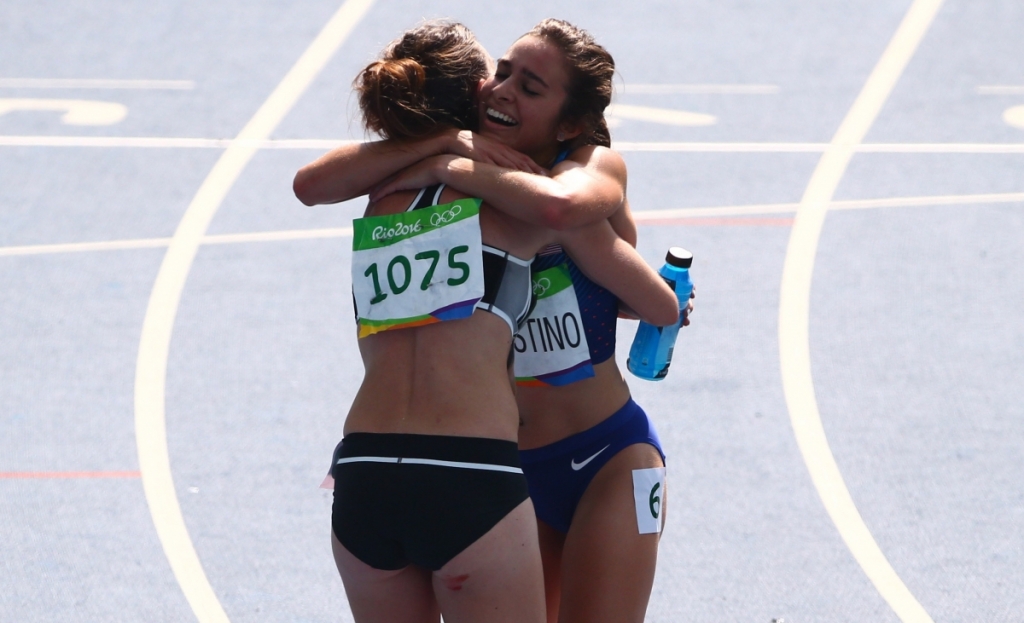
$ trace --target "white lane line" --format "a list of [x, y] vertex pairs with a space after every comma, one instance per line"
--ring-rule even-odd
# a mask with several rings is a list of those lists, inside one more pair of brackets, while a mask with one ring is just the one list
[[225, 149], [231, 145], [233, 139], [218, 139], [159, 137], [73, 136], [0, 136], [0, 146], [13, 147], [91, 147], [108, 148], [117, 147], [140, 148], [208, 148]]
[[328, 228], [305, 230], [289, 230], [233, 234], [211, 235], [203, 238], [202, 244], [231, 244], [253, 242], [267, 242], [301, 240], [347, 237], [352, 236], [353, 230], [351, 226], [341, 228]]
[[859, 145], [853, 150], [857, 153], [918, 153], [925, 154], [929, 153], [936, 154], [1011, 154], [1024, 153], [1024, 143], [919, 143], [897, 144], [875, 143]]
[[49, 99], [0, 98], [0, 116], [15, 111], [48, 111], [63, 112], [61, 119], [62, 123], [70, 125], [84, 125], [88, 126], [111, 125], [118, 123], [126, 117], [128, 110], [122, 103], [88, 100]]
[[621, 92], [628, 95], [641, 94], [736, 94], [759, 95], [777, 94], [780, 90], [778, 85], [760, 84], [655, 84], [637, 83], [633, 84], [627, 83], [622, 88]]
[[72, 89], [130, 89], [153, 90], [167, 89], [172, 90], [193, 90], [197, 84], [190, 80], [137, 80], [115, 79], [50, 79], [28, 78], [0, 78], [0, 88]]
[[75, 243], [27, 245], [4, 247], [0, 247], [0, 257], [68, 253], [81, 252], [155, 248], [167, 247], [170, 243], [171, 238], [151, 238], [147, 239], [136, 239]]
[[715, 124], [717, 120], [716, 116], [680, 110], [621, 104], [612, 104], [607, 107], [606, 114], [611, 127], [615, 127], [618, 123], [613, 123], [624, 119], [650, 122], [668, 125], [687, 127], [707, 126]]
[[1004, 112], [1003, 117], [1004, 122], [1013, 127], [1021, 129], [1024, 129], [1024, 105], [1009, 108]]
[[1024, 85], [987, 85], [985, 86], [978, 86], [976, 90], [978, 94], [989, 95], [1024, 95]]
[[[200, 623], [226, 623], [228, 618], [206, 576], [188, 533], [175, 491], [166, 438], [165, 403], [166, 370], [173, 327], [182, 292], [198, 248], [214, 215], [233, 184], [256, 151], [255, 147], [232, 143], [220, 157], [190, 203], [169, 244], [151, 293], [141, 333], [135, 380], [135, 426], [140, 469], [144, 490], [156, 531], [176, 579]], [[369, 9], [374, 0], [346, 0], [239, 134], [239, 139], [265, 140], [271, 134]]]
[[[622, 152], [673, 152], [706, 153], [823, 153], [830, 149], [829, 143], [770, 142], [641, 142], [613, 141], [613, 148]], [[1024, 153], [1024, 143], [863, 143], [849, 148], [855, 153], [908, 153], [931, 154], [1015, 154]]]
[[820, 153], [826, 150], [829, 144], [823, 143], [776, 142], [642, 142], [616, 141], [612, 143], [614, 150], [622, 152], [680, 152], [703, 153]]
[[[927, 196], [833, 201], [829, 202], [829, 210], [847, 210], [913, 207], [929, 207], [955, 205], [1024, 203], [1024, 192], [1020, 193], [1004, 193], [961, 195]], [[658, 210], [633, 210], [634, 217], [638, 222], [668, 218], [741, 216], [772, 214], [788, 214], [797, 212], [801, 203], [777, 203], [711, 207], [701, 207]]]
[[780, 362], [784, 392], [797, 442], [814, 484], [828, 513], [853, 556], [880, 594], [904, 623], [933, 623], [931, 618], [893, 569], [866, 526], [846, 486], [830, 448], [821, 420], [814, 392], [809, 345], [809, 305], [816, 251], [826, 213], [836, 189], [855, 151], [854, 147], [862, 141], [926, 33], [941, 5], [942, 0], [914, 0], [893, 37], [831, 141], [831, 148], [823, 154], [808, 184], [795, 217], [785, 259], [782, 278], [779, 317]]
[[[833, 201], [829, 205], [830, 210], [848, 210], [986, 204], [1024, 203], [1024, 192], [984, 194], [907, 197]], [[638, 223], [680, 218], [751, 216], [771, 214], [791, 214], [798, 211], [801, 203], [779, 203], [708, 207], [701, 207], [655, 210], [634, 210], [632, 214]], [[0, 257], [153, 248], [167, 247], [172, 238], [150, 238], [75, 243], [27, 245], [0, 247]], [[352, 235], [352, 227], [284, 230], [230, 234], [206, 235], [201, 240], [201, 245], [302, 240], [347, 237]]]
[[328, 150], [343, 144], [358, 142], [353, 140], [331, 139], [254, 139], [250, 138], [220, 139], [177, 137], [57, 136], [0, 136], [0, 147], [44, 147], [155, 148], [225, 149], [234, 144], [259, 149], [303, 149]]
[[[0, 247], [0, 257], [23, 256], [51, 254], [160, 248], [169, 246], [173, 238], [149, 238], [76, 243], [28, 245]], [[238, 243], [288, 241], [348, 237], [352, 235], [352, 227], [288, 230], [211, 235], [204, 236], [201, 241], [201, 245], [233, 244]]]
[[[222, 139], [178, 137], [56, 136], [32, 136], [0, 135], [0, 147], [61, 147], [225, 149], [235, 143], [259, 149], [329, 150], [340, 145], [362, 142], [350, 139]], [[617, 151], [628, 152], [740, 153], [822, 153], [829, 149], [829, 143], [773, 142], [640, 142], [616, 141], [613, 145]], [[988, 154], [1024, 154], [1024, 143], [864, 143], [853, 147], [855, 153]]]

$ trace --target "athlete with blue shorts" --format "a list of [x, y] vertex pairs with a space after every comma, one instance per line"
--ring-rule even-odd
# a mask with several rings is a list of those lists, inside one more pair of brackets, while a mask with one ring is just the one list
[[[648, 418], [630, 399], [629, 390], [612, 357], [618, 300], [585, 279], [572, 260], [555, 249], [540, 255], [533, 279], [538, 308], [513, 340], [521, 424], [519, 432], [520, 461], [537, 507], [549, 623], [642, 621], [653, 581], [659, 533], [664, 520], [664, 458]], [[625, 201], [626, 170], [620, 155], [612, 151], [603, 113], [611, 98], [612, 57], [585, 32], [559, 20], [545, 20], [511, 47], [478, 91], [479, 132], [439, 132], [418, 141], [340, 147], [299, 171], [295, 181], [296, 194], [307, 204], [341, 201], [372, 190], [371, 199], [442, 182], [522, 220], [563, 230], [563, 245], [574, 249], [572, 238], [609, 223], [622, 239], [635, 244], [636, 231]], [[627, 301], [641, 316], [657, 325], [678, 321], [675, 297]], [[530, 154], [532, 162], [523, 162], [522, 154]]]

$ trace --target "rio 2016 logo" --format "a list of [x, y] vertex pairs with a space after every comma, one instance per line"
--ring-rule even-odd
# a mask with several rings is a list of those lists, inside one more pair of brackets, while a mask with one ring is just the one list
[[384, 239], [389, 240], [397, 236], [403, 236], [412, 233], [417, 233], [421, 231], [422, 227], [421, 222], [418, 220], [414, 223], [409, 224], [401, 223], [393, 227], [387, 228], [383, 226], [377, 226], [373, 231], [371, 236], [372, 240], [376, 241]]

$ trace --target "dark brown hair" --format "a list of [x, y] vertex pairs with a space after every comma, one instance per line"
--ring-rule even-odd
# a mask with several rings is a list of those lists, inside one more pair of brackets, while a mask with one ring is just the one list
[[540, 37], [559, 48], [565, 56], [570, 82], [567, 88], [567, 99], [562, 112], [562, 120], [580, 124], [583, 128], [582, 134], [573, 140], [569, 147], [576, 147], [589, 144], [610, 147], [610, 134], [604, 116], [604, 110], [611, 102], [615, 65], [611, 54], [596, 42], [588, 32], [565, 21], [549, 18], [538, 23], [527, 35]]
[[490, 75], [490, 59], [471, 31], [462, 24], [445, 20], [436, 20], [426, 22], [406, 32], [386, 47], [378, 60], [367, 66], [354, 81], [353, 87], [358, 94], [365, 127], [383, 137], [400, 140], [420, 138], [445, 127], [475, 129], [479, 123], [475, 95], [478, 82]]

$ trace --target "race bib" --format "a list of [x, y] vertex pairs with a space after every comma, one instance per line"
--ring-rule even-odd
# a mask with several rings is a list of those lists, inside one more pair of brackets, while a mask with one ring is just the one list
[[468, 317], [484, 293], [479, 207], [482, 200], [471, 198], [408, 212], [356, 219], [353, 224], [352, 285], [360, 338], [385, 330], [408, 328]]
[[664, 521], [663, 514], [665, 490], [666, 467], [658, 468], [636, 469], [632, 471], [634, 490], [634, 498], [638, 530], [640, 534], [660, 533]]
[[513, 343], [515, 354], [514, 370], [517, 384], [528, 386], [548, 385], [560, 386], [594, 376], [589, 347], [585, 335], [575, 291], [566, 265], [563, 264], [534, 274], [532, 278], [536, 306], [515, 337]]

